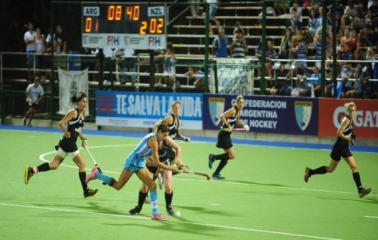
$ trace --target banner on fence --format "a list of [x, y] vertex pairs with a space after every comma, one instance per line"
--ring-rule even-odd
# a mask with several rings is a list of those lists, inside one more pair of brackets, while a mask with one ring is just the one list
[[[275, 133], [311, 135], [317, 135], [318, 131], [318, 124], [317, 120], [318, 114], [318, 101], [315, 99], [302, 98], [280, 97], [246, 96], [244, 109], [241, 113], [241, 120], [250, 126], [250, 131], [256, 132]], [[231, 107], [235, 104], [236, 95], [222, 95], [204, 94], [204, 102], [203, 123], [204, 129], [219, 129], [219, 117], [223, 112]]]
[[[357, 110], [355, 114], [354, 125], [353, 131], [358, 137], [373, 138], [378, 138], [378, 100], [367, 100], [363, 99], [359, 100], [355, 99], [354, 101], [357, 105]], [[326, 99], [320, 99], [319, 102], [319, 136], [336, 136], [336, 132], [340, 125], [342, 119], [346, 113], [344, 106], [345, 103], [351, 100], [337, 99], [332, 99], [328, 98]]]
[[[59, 114], [65, 115], [69, 110], [73, 109], [76, 105], [75, 103], [72, 103], [71, 99], [73, 96], [77, 96], [79, 92], [84, 92], [88, 97], [88, 69], [81, 71], [68, 71], [58, 68], [59, 86]], [[89, 106], [86, 110], [86, 115], [90, 114], [89, 113]]]
[[253, 83], [251, 61], [248, 59], [240, 58], [242, 59], [218, 58], [217, 61], [217, 68], [218, 90], [219, 93], [249, 95], [253, 93]]
[[134, 127], [144, 127], [151, 128], [157, 121], [162, 119], [170, 113], [172, 103], [178, 100], [181, 104], [181, 112], [180, 119], [182, 124], [182, 128], [187, 129], [202, 129], [202, 110], [203, 98], [202, 94], [169, 93], [147, 92], [134, 92], [112, 91], [96, 91], [96, 124], [99, 125], [115, 126]]

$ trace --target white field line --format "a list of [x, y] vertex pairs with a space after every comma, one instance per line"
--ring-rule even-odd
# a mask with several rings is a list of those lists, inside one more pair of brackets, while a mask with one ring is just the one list
[[[253, 232], [269, 234], [278, 235], [282, 235], [295, 237], [315, 239], [328, 240], [342, 240], [337, 238], [317, 236], [304, 234], [293, 233], [267, 230], [251, 228], [243, 227], [231, 226], [215, 224], [184, 221], [176, 220], [169, 220], [168, 223], [183, 224], [195, 225], [215, 228], [228, 230], [232, 230]], [[102, 216], [122, 218], [142, 220], [146, 220], [151, 221], [150, 218], [141, 216], [135, 216], [125, 215], [106, 213], [102, 213], [91, 211], [86, 211], [70, 209], [58, 208], [48, 207], [44, 207], [29, 205], [15, 204], [0, 202], [0, 206], [7, 207], [23, 208], [36, 209], [44, 211], [66, 212], [89, 215], [87, 214], [98, 216]]]

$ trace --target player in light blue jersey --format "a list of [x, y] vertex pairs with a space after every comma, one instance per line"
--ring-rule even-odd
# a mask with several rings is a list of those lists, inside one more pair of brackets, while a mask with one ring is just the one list
[[139, 143], [126, 160], [124, 164], [124, 168], [118, 180], [104, 174], [98, 170], [97, 166], [93, 167], [91, 174], [87, 178], [87, 182], [96, 179], [102, 180], [105, 183], [117, 190], [120, 190], [135, 172], [139, 179], [149, 187], [150, 191], [150, 196], [152, 208], [152, 219], [164, 221], [167, 219], [159, 213], [158, 204], [158, 200], [155, 181], [151, 178], [145, 162], [148, 158], [149, 163], [159, 168], [175, 172], [178, 172], [177, 168], [173, 166], [169, 166], [159, 161], [159, 152], [158, 154], [159, 145], [163, 144], [164, 139], [169, 136], [169, 127], [166, 125], [161, 125], [156, 129], [158, 131], [147, 134]]

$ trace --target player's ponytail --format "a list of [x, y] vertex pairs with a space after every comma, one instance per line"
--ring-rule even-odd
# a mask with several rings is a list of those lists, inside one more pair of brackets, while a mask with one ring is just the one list
[[71, 97], [71, 99], [72, 103], [76, 103], [80, 102], [83, 98], [87, 98], [87, 95], [85, 93], [81, 92], [79, 92], [79, 94], [77, 96], [75, 95]]
[[157, 128], [157, 132], [161, 132], [166, 133], [164, 132], [169, 132], [169, 128], [168, 125], [164, 124], [160, 124]]

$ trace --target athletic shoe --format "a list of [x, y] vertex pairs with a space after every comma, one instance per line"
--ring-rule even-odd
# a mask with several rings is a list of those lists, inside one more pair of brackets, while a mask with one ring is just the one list
[[222, 176], [221, 177], [220, 173], [216, 174], [213, 174], [212, 177], [213, 179], [218, 180], [223, 180], [226, 178]]
[[98, 171], [97, 166], [94, 166], [92, 169], [90, 174], [86, 176], [86, 178], [85, 182], [87, 183], [95, 179], [96, 179], [96, 175]]
[[129, 210], [129, 214], [131, 215], [135, 215], [140, 213], [141, 209], [139, 206], [135, 206], [135, 207]]
[[176, 215], [172, 207], [170, 206], [166, 208], [167, 212], [170, 216], [175, 216]]
[[33, 175], [33, 169], [27, 165], [26, 164], [24, 175], [24, 183], [27, 184], [28, 184], [28, 183], [30, 179]]
[[93, 189], [88, 189], [84, 194], [84, 198], [86, 198], [94, 196], [98, 191], [97, 189], [91, 190]]
[[208, 165], [209, 169], [212, 169], [212, 166], [215, 160], [214, 157], [216, 157], [212, 154], [209, 154], [208, 159]]
[[371, 192], [371, 188], [367, 188], [361, 187], [359, 190], [359, 197], [362, 198]]
[[153, 214], [151, 217], [152, 220], [163, 221], [167, 221], [167, 218], [160, 214]]
[[310, 168], [307, 167], [305, 168], [304, 181], [307, 182], [309, 181], [307, 180], [311, 177], [310, 172]]

